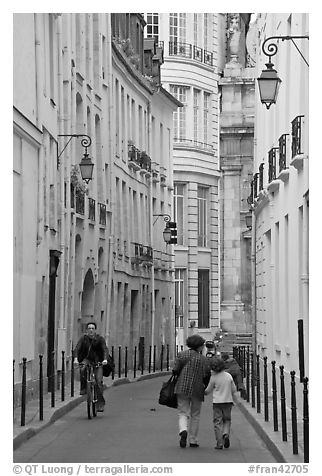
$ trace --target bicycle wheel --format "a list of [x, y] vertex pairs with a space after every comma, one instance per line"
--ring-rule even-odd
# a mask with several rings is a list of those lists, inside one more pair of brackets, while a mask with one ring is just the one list
[[92, 401], [92, 396], [93, 398], [92, 391], [92, 383], [91, 381], [87, 381], [87, 411], [88, 419], [91, 419], [91, 415]]

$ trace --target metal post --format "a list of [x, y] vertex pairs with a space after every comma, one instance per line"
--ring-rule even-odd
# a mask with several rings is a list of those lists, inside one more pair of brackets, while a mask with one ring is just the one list
[[62, 361], [61, 378], [61, 401], [64, 401], [65, 399], [65, 351], [62, 350]]
[[299, 364], [300, 378], [300, 382], [303, 382], [304, 374], [305, 376], [304, 356], [304, 338], [303, 323], [303, 319], [299, 319], [298, 322], [298, 348]]
[[148, 372], [151, 373], [152, 356], [152, 347], [150, 344], [149, 349], [149, 357]]
[[161, 356], [160, 369], [162, 373], [163, 370], [163, 358], [164, 350], [164, 346], [162, 343], [161, 348]]
[[263, 358], [264, 362], [264, 417], [265, 421], [269, 421], [269, 416], [268, 397], [268, 384], [267, 365], [267, 356], [266, 356]]
[[297, 419], [297, 415], [296, 400], [295, 379], [295, 371], [291, 371], [290, 373], [291, 377], [291, 405], [292, 427], [292, 438], [293, 454], [298, 454], [298, 440]]
[[251, 354], [252, 371], [251, 380], [251, 394], [252, 408], [255, 408], [255, 381], [256, 377], [255, 366], [255, 355], [254, 350]]
[[249, 381], [250, 375], [250, 357], [249, 346], [247, 346], [247, 352], [246, 371], [246, 399], [248, 403], [250, 400], [250, 379]]
[[308, 378], [304, 376], [303, 381], [303, 430], [304, 452], [304, 463], [309, 463], [309, 417], [308, 396]]
[[72, 346], [71, 355], [71, 397], [74, 397], [74, 350]]
[[126, 345], [125, 350], [125, 376], [127, 379], [128, 365], [128, 348]]
[[281, 387], [280, 391], [281, 397], [281, 411], [282, 431], [282, 439], [283, 441], [287, 441], [287, 432], [286, 411], [286, 404], [285, 391], [284, 370], [284, 366], [280, 364], [280, 383]]
[[136, 368], [137, 362], [136, 364], [137, 358], [137, 346], [135, 346], [134, 351], [134, 378], [136, 378]]
[[55, 351], [52, 351], [51, 374], [52, 381], [51, 384], [51, 407], [55, 407]]
[[166, 359], [167, 371], [169, 371], [169, 344], [167, 344], [167, 352]]
[[244, 345], [242, 348], [242, 355], [243, 361], [242, 359], [243, 365], [243, 376], [245, 379], [246, 373], [246, 348]]
[[257, 353], [256, 358], [257, 369], [256, 372], [256, 385], [257, 403], [257, 413], [260, 413], [261, 411], [260, 391], [260, 366], [259, 357], [260, 357]]
[[154, 345], [153, 348], [153, 372], [155, 372], [156, 368], [156, 345]]
[[[111, 349], [111, 354], [113, 362], [115, 361], [114, 356], [114, 346], [112, 346]], [[112, 371], [112, 380], [114, 380], [115, 376], [115, 367]]]
[[273, 413], [274, 431], [278, 431], [278, 416], [277, 399], [277, 395], [276, 376], [276, 369], [275, 364], [276, 366], [276, 361], [271, 361], [272, 367], [272, 391], [273, 409]]
[[15, 359], [13, 359], [13, 416], [14, 418], [15, 402]]
[[140, 350], [141, 356], [140, 358], [141, 362], [141, 375], [145, 374], [144, 373], [144, 358], [145, 350], [144, 343], [142, 343], [141, 346], [141, 352]]
[[22, 384], [21, 403], [21, 426], [25, 426], [25, 421], [26, 401], [26, 363], [27, 359], [25, 357], [21, 360], [23, 360], [22, 375]]
[[118, 377], [121, 378], [121, 346], [119, 346], [118, 349]]
[[40, 354], [39, 357], [39, 420], [42, 421], [43, 419], [43, 355]]

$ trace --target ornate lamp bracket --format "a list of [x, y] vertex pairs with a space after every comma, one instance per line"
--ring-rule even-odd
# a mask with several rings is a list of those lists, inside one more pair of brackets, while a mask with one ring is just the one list
[[307, 65], [309, 68], [309, 64], [298, 47], [294, 40], [299, 39], [309, 39], [309, 36], [292, 36], [289, 35], [285, 36], [273, 36], [266, 38], [262, 45], [262, 50], [265, 55], [269, 57], [269, 64], [273, 64], [271, 62], [271, 57], [275, 55], [276, 54], [278, 50], [278, 46], [277, 44], [272, 42], [272, 40], [277, 40], [282, 39], [280, 40], [285, 41], [290, 40], [293, 44], [301, 56], [304, 61]]

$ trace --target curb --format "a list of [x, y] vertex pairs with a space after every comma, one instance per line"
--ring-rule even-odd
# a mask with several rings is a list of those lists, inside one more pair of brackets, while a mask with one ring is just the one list
[[303, 464], [304, 456], [299, 449], [299, 455], [294, 455], [292, 452], [292, 443], [288, 442], [282, 441], [280, 433], [274, 431], [271, 423], [264, 420], [264, 416], [256, 411], [254, 408], [246, 406], [246, 404], [242, 401], [238, 407], [259, 436], [263, 441], [278, 463], [292, 463]]
[[[13, 451], [19, 448], [23, 443], [31, 438], [50, 425], [84, 401], [85, 401], [87, 395], [83, 395], [74, 398], [60, 407], [56, 409], [46, 422], [40, 422], [35, 426], [31, 426], [27, 428], [18, 435], [13, 438]], [[171, 371], [164, 371], [156, 373], [142, 375], [134, 379], [130, 379], [126, 377], [120, 378], [111, 382], [107, 385], [103, 384], [104, 390], [107, 390], [113, 386], [117, 386], [125, 384], [133, 383], [139, 381], [147, 380], [165, 375], [171, 374]]]

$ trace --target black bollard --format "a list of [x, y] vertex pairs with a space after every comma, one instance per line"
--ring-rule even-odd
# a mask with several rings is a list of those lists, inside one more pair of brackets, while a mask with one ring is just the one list
[[51, 368], [51, 407], [54, 408], [55, 406], [55, 351], [52, 351]]
[[271, 361], [272, 367], [272, 391], [273, 411], [273, 415], [274, 431], [278, 431], [278, 418], [277, 399], [277, 395], [276, 376], [276, 361]]
[[121, 378], [121, 346], [119, 346], [118, 349], [118, 377]]
[[259, 355], [256, 355], [256, 364], [257, 368], [256, 373], [256, 386], [257, 404], [257, 413], [260, 413], [261, 411], [260, 389], [260, 366]]
[[167, 344], [167, 350], [166, 359], [167, 371], [169, 371], [169, 344]]
[[293, 454], [298, 454], [298, 440], [297, 419], [296, 397], [295, 382], [295, 371], [291, 371], [290, 373], [291, 377], [291, 407], [292, 429], [292, 438]]
[[128, 348], [126, 345], [125, 350], [125, 378], [127, 378], [128, 366]]
[[26, 363], [27, 359], [25, 357], [21, 360], [23, 360], [22, 375], [22, 383], [21, 402], [21, 426], [25, 426], [25, 422], [26, 402]]
[[61, 377], [61, 401], [64, 401], [65, 399], [65, 351], [62, 350], [62, 360]]
[[133, 367], [134, 373], [134, 378], [136, 378], [136, 368], [137, 362], [136, 364], [137, 360], [137, 346], [135, 346], [134, 351], [134, 369]]
[[152, 357], [152, 347], [150, 344], [149, 349], [149, 360], [148, 369], [148, 373], [151, 373]]
[[72, 346], [71, 355], [71, 397], [74, 397], [74, 350]]
[[163, 358], [164, 350], [164, 346], [162, 343], [161, 348], [161, 352], [160, 365], [160, 369], [162, 373], [163, 370]]
[[255, 408], [255, 385], [256, 381], [255, 362], [255, 355], [253, 351], [251, 354], [252, 374], [251, 375], [251, 400], [252, 408]]
[[153, 350], [153, 372], [155, 372], [156, 368], [156, 345], [154, 345]]
[[264, 406], [264, 417], [265, 421], [269, 421], [269, 416], [268, 397], [268, 384], [267, 365], [267, 356], [266, 356], [263, 358], [264, 362]]
[[43, 355], [40, 354], [39, 357], [39, 420], [42, 421], [43, 421]]
[[248, 403], [250, 400], [250, 357], [249, 346], [247, 346], [247, 350], [246, 369], [246, 399]]
[[244, 345], [242, 348], [242, 355], [243, 371], [243, 376], [245, 379], [246, 375], [246, 348]]
[[[111, 354], [113, 362], [115, 361], [114, 356], [114, 346], [112, 346], [111, 350]], [[116, 368], [112, 369], [112, 380], [114, 380], [115, 376], [115, 369]]]
[[280, 383], [281, 387], [280, 391], [281, 401], [281, 411], [282, 431], [282, 441], [287, 441], [287, 432], [286, 411], [286, 406], [285, 389], [284, 370], [284, 366], [280, 364]]
[[304, 454], [304, 463], [309, 463], [309, 417], [308, 396], [308, 378], [304, 376], [303, 381], [303, 432]]

